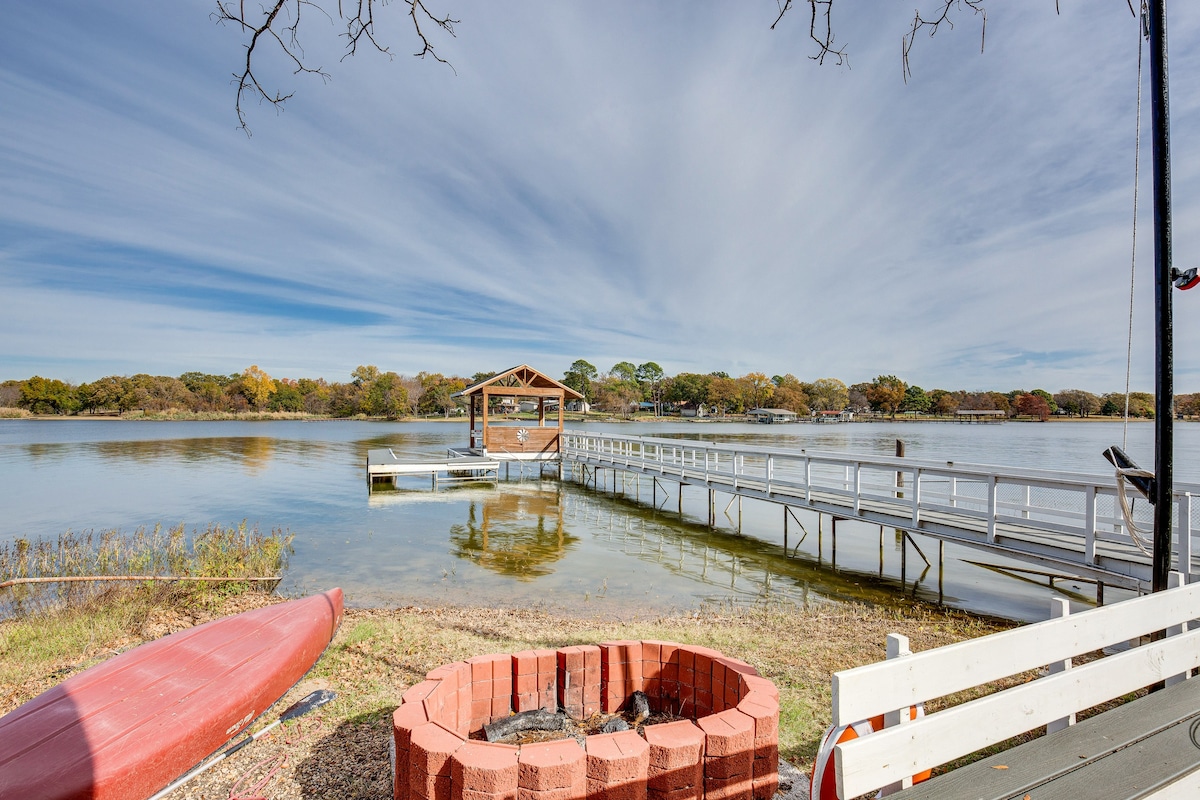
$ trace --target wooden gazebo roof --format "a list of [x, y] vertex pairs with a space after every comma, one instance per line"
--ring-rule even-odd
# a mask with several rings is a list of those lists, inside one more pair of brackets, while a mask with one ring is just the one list
[[520, 365], [472, 385], [455, 394], [454, 397], [470, 397], [483, 394], [485, 389], [491, 389], [486, 393], [496, 395], [505, 394], [517, 397], [568, 397], [574, 399], [582, 399], [583, 395], [575, 390], [527, 365]]

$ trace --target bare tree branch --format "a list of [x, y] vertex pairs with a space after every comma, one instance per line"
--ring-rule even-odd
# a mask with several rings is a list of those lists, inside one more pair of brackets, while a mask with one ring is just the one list
[[[270, 90], [259, 79], [255, 71], [256, 57], [260, 57], [263, 40], [273, 40], [287, 61], [294, 65], [293, 74], [314, 74], [327, 81], [330, 76], [322, 68], [308, 65], [298, 34], [304, 9], [314, 9], [332, 20], [318, 0], [266, 0], [266, 4], [251, 2], [249, 10], [247, 0], [217, 0], [217, 9], [212, 16], [220, 24], [230, 23], [249, 36], [242, 71], [233, 75], [233, 82], [237, 85], [235, 108], [240, 128], [249, 134], [244, 106], [248, 98], [254, 98], [280, 109], [292, 95]], [[345, 24], [346, 51], [341, 60], [357, 53], [360, 44], [365, 40], [379, 52], [392, 57], [391, 50], [376, 38], [374, 13], [377, 6], [387, 5], [388, 0], [337, 0], [337, 16]], [[454, 69], [438, 52], [422, 25], [429, 22], [451, 36], [455, 36], [454, 26], [458, 21], [449, 16], [439, 17], [430, 12], [424, 0], [402, 0], [409, 8], [409, 16], [421, 47], [414, 55], [421, 58], [429, 57]]]
[[[822, 65], [828, 57], [836, 58], [836, 64], [849, 66], [848, 56], [844, 47], [834, 47], [835, 38], [831, 17], [834, 0], [799, 0], [810, 5], [810, 20], [809, 37], [817, 46], [817, 53], [809, 57]], [[777, 0], [779, 14], [770, 27], [773, 30], [792, 7], [796, 0]]]
[[928, 36], [933, 37], [943, 23], [953, 29], [954, 25], [950, 17], [951, 9], [958, 10], [965, 6], [981, 18], [981, 54], [984, 49], [987, 15], [983, 4], [984, 0], [938, 0], [942, 5], [940, 12], [933, 15], [928, 19], [924, 18], [920, 11], [916, 12], [910, 31], [902, 39], [902, 66], [905, 83], [911, 75], [909, 56], [917, 35], [921, 30], [928, 29]]

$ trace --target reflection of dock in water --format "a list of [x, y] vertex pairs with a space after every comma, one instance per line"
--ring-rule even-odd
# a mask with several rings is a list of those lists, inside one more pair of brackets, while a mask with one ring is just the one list
[[[623, 554], [657, 565], [674, 574], [712, 588], [723, 599], [734, 597], [756, 601], [779, 600], [806, 602], [816, 596], [838, 600], [853, 600], [886, 606], [897, 604], [897, 581], [872, 574], [844, 572], [798, 551], [803, 536], [791, 550], [762, 540], [683, 521], [673, 516], [660, 521], [642, 506], [626, 512], [614, 498], [573, 492], [564, 495], [565, 518], [582, 522], [598, 531], [593, 537]], [[928, 602], [939, 602], [938, 590], [922, 586], [928, 568], [914, 581], [903, 585], [906, 594]]]
[[552, 573], [551, 564], [563, 558], [579, 540], [565, 528], [561, 493], [556, 484], [553, 492], [538, 488], [530, 489], [517, 484], [469, 503], [467, 523], [451, 526], [449, 538], [455, 556], [469, 560], [490, 571], [522, 580], [528, 580]]

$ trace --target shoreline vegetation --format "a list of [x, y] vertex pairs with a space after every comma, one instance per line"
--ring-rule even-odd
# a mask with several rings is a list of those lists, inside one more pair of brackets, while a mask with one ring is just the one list
[[[312, 672], [251, 727], [256, 731], [272, 721], [284, 707], [317, 688], [333, 689], [336, 701], [268, 736], [243, 755], [229, 759], [180, 791], [179, 798], [223, 798], [267, 778], [255, 792], [280, 800], [316, 797], [389, 797], [391, 777], [388, 750], [391, 715], [405, 690], [438, 666], [477, 655], [623, 639], [657, 639], [703, 644], [746, 660], [775, 682], [781, 692], [780, 757], [803, 771], [809, 771], [830, 712], [830, 676], [834, 671], [884, 658], [886, 633], [898, 632], [909, 636], [915, 649], [927, 649], [1012, 627], [1014, 623], [913, 603], [897, 609], [850, 603], [812, 602], [743, 608], [704, 605], [688, 613], [629, 620], [518, 608], [504, 609], [463, 606], [376, 608], [349, 608], [336, 636]], [[141, 643], [223, 616], [286, 599], [242, 584], [234, 592], [210, 587], [180, 593], [178, 587], [104, 592], [85, 601], [0, 620], [0, 714], [4, 714], [78, 672]]]
[[[464, 415], [436, 415], [390, 417], [359, 414], [347, 417], [295, 412], [246, 411], [242, 412], [197, 412], [181, 410], [66, 415], [60, 414], [34, 414], [23, 408], [0, 407], [0, 420], [31, 420], [154, 421], [237, 421], [248, 422], [297, 421], [307, 422], [346, 421], [409, 423], [417, 422], [464, 423]], [[873, 414], [868, 412], [838, 424], [873, 424], [899, 422], [973, 424], [997, 424], [1004, 422], [1096, 423], [1101, 422], [1123, 422], [1122, 416], [1091, 415], [1084, 417], [1055, 414], [1044, 420], [1030, 416], [1007, 417], [986, 423], [968, 422], [953, 416], [941, 416], [930, 414], [898, 414], [894, 416]], [[755, 419], [745, 414], [728, 414], [724, 416], [682, 417], [675, 415], [656, 416], [652, 413], [634, 413], [627, 415], [616, 415], [600, 412], [565, 412], [565, 422], [641, 423], [681, 422], [692, 424], [755, 423]], [[538, 421], [536, 413], [514, 413], [502, 416], [506, 421]], [[1153, 418], [1131, 417], [1130, 423], [1149, 423]], [[1200, 416], [1179, 417], [1179, 421], [1200, 421]], [[807, 418], [784, 424], [812, 424]]]
[[[770, 377], [757, 371], [735, 378], [723, 372], [667, 374], [657, 363], [618, 362], [606, 373], [580, 358], [565, 373], [560, 382], [577, 393], [564, 410], [602, 419], [671, 418], [742, 418], [750, 412], [807, 420], [880, 419], [952, 419], [965, 416], [981, 420], [1075, 418], [1154, 418], [1155, 396], [1144, 392], [1095, 394], [1079, 389], [1064, 389], [1054, 394], [1039, 388], [1004, 391], [926, 390], [892, 375], [880, 375], [870, 381], [848, 385], [835, 377], [804, 381], [789, 373]], [[368, 365], [357, 366], [346, 383], [316, 378], [275, 378], [254, 364], [239, 373], [224, 375], [187, 372], [177, 377], [148, 375], [109, 376], [78, 385], [36, 375], [22, 380], [0, 380], [0, 418], [35, 416], [111, 417], [147, 419], [314, 419], [335, 418], [422, 419], [462, 417], [466, 411], [462, 390], [490, 379], [507, 380], [495, 372], [479, 372], [467, 377], [421, 372], [409, 377]], [[524, 404], [518, 391], [512, 398], [493, 394], [487, 414], [502, 417], [538, 410], [535, 403]], [[1200, 393], [1175, 395], [1174, 409], [1179, 417], [1200, 417]]]

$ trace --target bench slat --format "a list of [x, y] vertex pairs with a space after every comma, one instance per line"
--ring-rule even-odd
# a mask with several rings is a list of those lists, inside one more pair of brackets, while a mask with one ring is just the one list
[[[1156, 773], [1153, 780], [1123, 762], [1125, 751], [1157, 730], [1176, 740], [1169, 759], [1174, 762], [1165, 775], [1200, 764], [1200, 752], [1190, 740], [1190, 728], [1200, 711], [1200, 680], [1190, 680], [1090, 718], [1078, 724], [938, 776], [893, 796], [897, 800], [942, 800], [969, 797], [973, 800], [1005, 800], [1034, 793], [1041, 800], [1055, 796], [1076, 797], [1096, 796], [1097, 791], [1078, 790], [1080, 779], [1105, 788], [1105, 798], [1138, 797], [1133, 788], [1119, 795], [1116, 790], [1117, 780], [1096, 781], [1094, 768], [1118, 755], [1119, 770], [1134, 773], [1141, 788], [1166, 779], [1163, 773]], [[1143, 763], [1161, 766], [1165, 760], [1161, 757]], [[1200, 794], [1186, 795], [1192, 800]]]
[[[1181, 624], [1193, 618], [1200, 603], [1200, 582], [1166, 592], [1157, 593], [979, 638], [835, 673], [832, 680], [832, 713], [834, 725], [846, 725], [890, 711], [994, 681], [1032, 669], [1138, 637], [1153, 630]], [[1096, 614], [1104, 622], [1098, 625], [1090, 620]]]
[[[1033, 729], [1080, 709], [1085, 709], [1200, 665], [1200, 629], [1154, 642], [899, 725], [836, 746], [834, 751], [840, 797], [854, 797]], [[899, 658], [890, 663], [916, 662], [921, 654]], [[991, 679], [975, 676], [970, 685], [984, 683]], [[1174, 591], [1152, 596], [1170, 596]]]

